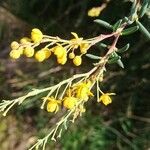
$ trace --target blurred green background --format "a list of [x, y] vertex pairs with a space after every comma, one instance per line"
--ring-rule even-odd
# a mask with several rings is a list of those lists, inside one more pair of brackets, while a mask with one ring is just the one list
[[[67, 132], [64, 132], [62, 138], [55, 143], [49, 141], [47, 150], [78, 150], [82, 149], [87, 150], [146, 150], [150, 149], [150, 102], [149, 85], [150, 66], [149, 62], [150, 54], [150, 42], [146, 40], [138, 31], [136, 33], [126, 37], [121, 38], [118, 44], [120, 47], [127, 43], [131, 44], [129, 51], [122, 55], [122, 59], [126, 69], [122, 69], [115, 65], [108, 66], [108, 71], [101, 87], [105, 91], [115, 92], [118, 95], [113, 98], [113, 103], [106, 107], [97, 103], [94, 99], [87, 104], [87, 111], [75, 124], [71, 124]], [[92, 22], [94, 19], [87, 16], [87, 11], [94, 6], [100, 6], [104, 1], [100, 0], [26, 0], [1, 0], [0, 3], [0, 99], [8, 99], [20, 96], [34, 88], [40, 88], [52, 85], [76, 73], [85, 72], [93, 66], [86, 66], [87, 63], [93, 63], [90, 59], [84, 57], [84, 62], [81, 67], [76, 68], [70, 63], [64, 66], [58, 66], [55, 60], [48, 60], [43, 63], [38, 63], [31, 59], [22, 58], [16, 61], [10, 60], [9, 55], [10, 50], [9, 45], [12, 40], [16, 40], [24, 36], [29, 35], [32, 28], [35, 27], [40, 28], [44, 33], [55, 36], [59, 36], [63, 38], [70, 38], [70, 32], [73, 31], [86, 38], [93, 37], [102, 33], [108, 33], [109, 31]], [[40, 95], [32, 98], [21, 106], [13, 108], [6, 118], [0, 116], [0, 150], [24, 150], [28, 147], [33, 144], [36, 139], [45, 135], [51, 125], [55, 123], [58, 118], [44, 111], [39, 109], [41, 102]], [[111, 0], [107, 7], [98, 18], [103, 19], [113, 24], [119, 19], [128, 15], [132, 2], [125, 0]], [[140, 20], [150, 32], [150, 16], [146, 15]], [[103, 55], [104, 51], [93, 45], [92, 52]]]

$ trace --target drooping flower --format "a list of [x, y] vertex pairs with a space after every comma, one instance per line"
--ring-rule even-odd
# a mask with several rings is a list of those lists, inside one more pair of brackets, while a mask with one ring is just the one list
[[60, 101], [53, 98], [53, 97], [49, 97], [51, 98], [48, 98], [47, 109], [48, 112], [55, 112], [56, 113], [59, 109], [59, 105], [61, 102]]
[[87, 82], [83, 83], [85, 82], [81, 83], [75, 87], [76, 89], [76, 97], [80, 99], [87, 100], [88, 100], [89, 96], [94, 96], [92, 92], [90, 90], [91, 85], [91, 81], [89, 81], [86, 83]]
[[34, 54], [34, 48], [30, 46], [27, 46], [24, 50], [23, 52], [26, 57], [32, 57]]
[[65, 97], [63, 101], [63, 106], [67, 108], [68, 109], [73, 109], [77, 103], [78, 101], [78, 99], [72, 96], [68, 96], [70, 97]]
[[107, 106], [108, 104], [112, 103], [112, 99], [111, 99], [110, 95], [115, 95], [115, 93], [105, 93], [101, 95], [98, 102], [102, 102], [103, 104]]

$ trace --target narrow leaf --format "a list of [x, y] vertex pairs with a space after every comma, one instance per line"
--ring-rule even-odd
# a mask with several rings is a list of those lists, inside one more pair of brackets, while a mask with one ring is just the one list
[[121, 60], [120, 58], [118, 61], [117, 59], [117, 64], [122, 68], [124, 68], [124, 65], [122, 61]]
[[145, 1], [142, 5], [141, 10], [140, 8], [139, 16], [140, 18], [143, 17], [147, 10], [148, 6], [148, 2]]
[[129, 42], [128, 44], [127, 44], [123, 47], [117, 50], [118, 53], [122, 53], [128, 50], [130, 46]]
[[112, 24], [111, 26], [108, 22], [98, 19], [94, 20], [94, 22], [95, 22], [102, 26], [103, 27], [107, 28], [108, 29], [112, 29]]
[[120, 26], [122, 22], [122, 19], [118, 20], [113, 26], [113, 31], [116, 31]]
[[137, 31], [139, 28], [138, 26], [133, 26], [135, 27], [131, 27], [122, 31], [122, 35], [128, 35], [133, 33]]
[[144, 36], [149, 40], [150, 40], [150, 34], [148, 30], [138, 21], [136, 22], [139, 27], [139, 29], [141, 32], [141, 34], [142, 32]]
[[100, 60], [101, 58], [101, 57], [91, 54], [86, 54], [86, 56], [92, 59]]

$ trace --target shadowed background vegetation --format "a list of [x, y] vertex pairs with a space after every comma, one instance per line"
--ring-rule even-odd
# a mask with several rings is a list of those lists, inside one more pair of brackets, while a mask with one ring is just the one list
[[[123, 70], [116, 65], [107, 66], [108, 71], [101, 86], [104, 91], [110, 91], [118, 94], [113, 99], [113, 103], [106, 107], [95, 102], [94, 99], [87, 104], [87, 112], [74, 124], [70, 125], [68, 132], [65, 131], [61, 139], [54, 143], [50, 141], [47, 149], [66, 150], [78, 150], [82, 149], [89, 150], [128, 150], [132, 149], [139, 150], [148, 150], [150, 138], [150, 114], [149, 110], [150, 106], [149, 85], [150, 63], [149, 65], [150, 52], [150, 42], [146, 40], [139, 32], [126, 37], [119, 39], [118, 47], [122, 46], [126, 43], [130, 43], [131, 47], [122, 57], [125, 67]], [[71, 62], [64, 66], [57, 65], [56, 60], [52, 59], [46, 61], [42, 63], [38, 63], [32, 59], [22, 58], [16, 61], [10, 60], [9, 55], [10, 50], [9, 45], [11, 41], [29, 35], [32, 28], [37, 27], [47, 34], [55, 36], [59, 36], [66, 39], [70, 37], [70, 32], [74, 31], [86, 38], [93, 37], [102, 33], [108, 33], [109, 31], [92, 22], [94, 19], [87, 16], [87, 11], [94, 6], [100, 6], [104, 1], [100, 0], [83, 0], [79, 1], [75, 0], [15, 0], [1, 0], [0, 3], [0, 85], [0, 99], [8, 99], [20, 96], [34, 88], [40, 88], [52, 85], [76, 73], [84, 72], [90, 69], [93, 65], [86, 65], [93, 62], [84, 56], [84, 64], [80, 67], [74, 67]], [[55, 123], [59, 116], [55, 117], [45, 111], [39, 109], [41, 102], [39, 95], [22, 104], [20, 107], [16, 107], [4, 118], [0, 115], [0, 150], [24, 150], [33, 143], [38, 137], [42, 137], [47, 131], [50, 126]], [[121, 18], [128, 15], [132, 2], [125, 0], [112, 0], [98, 18], [105, 20], [112, 24]], [[150, 32], [150, 16], [146, 15], [140, 20]], [[98, 47], [93, 46], [90, 52], [97, 54], [103, 54], [106, 52]]]

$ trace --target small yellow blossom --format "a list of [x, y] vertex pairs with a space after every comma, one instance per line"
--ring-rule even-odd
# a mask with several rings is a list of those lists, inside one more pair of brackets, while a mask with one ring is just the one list
[[112, 99], [111, 99], [110, 95], [115, 95], [115, 93], [105, 93], [101, 95], [98, 102], [101, 102], [101, 100], [103, 104], [107, 106], [108, 104], [112, 103]]
[[45, 60], [46, 56], [45, 57], [45, 52], [41, 50], [40, 50], [38, 51], [37, 51], [35, 55], [35, 59], [39, 62], [41, 62]]
[[76, 56], [75, 55], [72, 51], [70, 54], [69, 52], [69, 58], [72, 59]]
[[77, 34], [78, 33], [72, 32], [71, 33], [75, 38], [70, 40], [72, 43], [72, 47], [73, 49], [77, 49], [80, 45], [82, 42], [83, 38], [79, 38]]
[[62, 65], [64, 65], [67, 61], [67, 55], [63, 55], [61, 58], [57, 58], [57, 62]]
[[89, 47], [89, 44], [87, 43], [81, 43], [80, 47], [80, 51], [82, 54], [86, 54]]
[[11, 44], [11, 49], [14, 49], [12, 50], [17, 49], [19, 48], [19, 43], [15, 41], [14, 40]]
[[82, 64], [82, 60], [81, 56], [75, 56], [73, 60], [74, 65], [79, 66]]
[[27, 37], [22, 37], [24, 38], [20, 39], [20, 43], [22, 44], [26, 44], [32, 41], [31, 40], [31, 39]]
[[63, 106], [67, 108], [68, 109], [72, 109], [76, 106], [78, 99], [74, 97], [70, 96], [71, 97], [65, 97], [63, 101]]
[[46, 48], [41, 49], [44, 51], [45, 55], [45, 59], [47, 59], [51, 56], [51, 52], [50, 49]]
[[24, 49], [24, 48], [25, 47], [21, 46], [18, 48], [18, 50], [22, 56]]
[[67, 52], [65, 48], [60, 45], [56, 46], [53, 50], [54, 54], [58, 57], [56, 58], [61, 58], [65, 55], [66, 55]]
[[21, 55], [20, 51], [19, 51], [15, 49], [13, 50], [11, 50], [10, 54], [9, 54], [12, 59], [18, 59]]
[[80, 99], [87, 100], [88, 100], [89, 96], [94, 96], [92, 92], [90, 90], [91, 82], [90, 81], [86, 83], [80, 83], [80, 84], [76, 86], [76, 97]]
[[92, 17], [96, 17], [99, 16], [102, 10], [102, 8], [100, 7], [94, 7], [88, 11], [88, 16]]
[[42, 38], [43, 38], [43, 34], [39, 29], [35, 28], [33, 30], [32, 28], [31, 37], [31, 38], [35, 44], [36, 43], [41, 42]]
[[24, 52], [23, 52], [26, 57], [32, 57], [34, 54], [34, 48], [30, 46], [27, 46], [24, 50]]
[[52, 97], [48, 98], [49, 103], [48, 101], [47, 105], [47, 111], [50, 112], [55, 112], [56, 113], [59, 109], [59, 105], [61, 102], [57, 100]]

